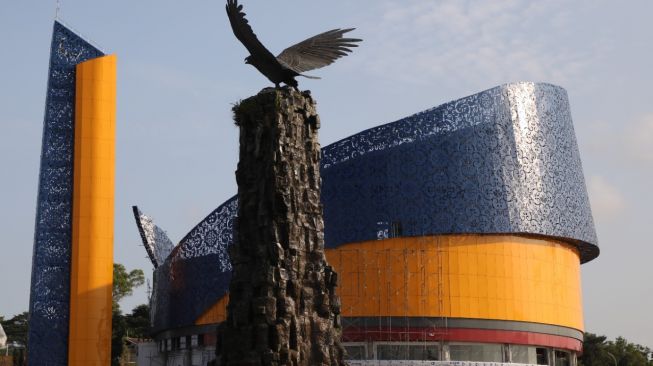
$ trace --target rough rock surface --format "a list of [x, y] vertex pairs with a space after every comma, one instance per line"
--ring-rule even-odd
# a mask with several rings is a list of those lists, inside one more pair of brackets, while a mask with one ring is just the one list
[[289, 88], [279, 89], [265, 89], [234, 107], [235, 121], [240, 130], [240, 159], [236, 173], [240, 206], [236, 225], [238, 236], [230, 251], [233, 268], [227, 319], [219, 329], [218, 365], [344, 365], [342, 347], [340, 343], [340, 302], [335, 292], [338, 276], [327, 263], [324, 250], [322, 206], [320, 200], [320, 146], [318, 140], [319, 119], [314, 102], [309, 92], [299, 92]]

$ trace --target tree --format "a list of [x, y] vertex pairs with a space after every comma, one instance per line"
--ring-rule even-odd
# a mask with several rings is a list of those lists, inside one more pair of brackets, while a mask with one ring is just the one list
[[112, 293], [113, 297], [112, 318], [112, 345], [111, 350], [112, 366], [118, 366], [120, 363], [120, 358], [123, 352], [124, 346], [124, 339], [127, 333], [127, 322], [120, 308], [119, 303], [124, 297], [132, 295], [135, 288], [144, 284], [144, 272], [140, 269], [134, 269], [128, 273], [124, 265], [118, 263], [114, 263], [113, 272], [113, 288]]
[[24, 312], [17, 315], [8, 320], [3, 320], [4, 318], [1, 319], [3, 328], [7, 336], [8, 343], [11, 342], [17, 342], [23, 345], [27, 345], [28, 323], [28, 312]]
[[597, 335], [590, 333], [585, 333], [583, 345], [583, 353], [579, 360], [579, 364], [583, 366], [615, 366], [615, 362], [620, 366], [653, 366], [652, 353], [650, 348], [640, 345], [628, 342], [625, 338], [619, 337], [614, 341], [608, 341], [607, 337]]
[[112, 329], [111, 352], [111, 366], [120, 366], [120, 358], [122, 355], [124, 347], [124, 339], [126, 332], [126, 327], [125, 320], [120, 309], [118, 305], [114, 303], [112, 311]]
[[144, 304], [135, 307], [132, 311], [132, 313], [125, 316], [126, 328], [127, 336], [137, 338], [145, 338], [149, 336], [150, 320], [150, 309], [148, 305]]
[[114, 263], [113, 272], [113, 302], [117, 304], [125, 297], [133, 294], [133, 290], [144, 284], [144, 272], [140, 269], [135, 269], [128, 273], [123, 264]]
[[10, 350], [14, 360], [14, 365], [21, 366], [25, 364], [25, 346], [27, 345], [28, 323], [28, 312], [23, 312], [23, 313], [16, 315], [10, 319], [6, 320], [0, 315], [0, 321], [7, 337], [7, 344], [15, 342], [23, 347], [14, 347]]
[[599, 336], [588, 332], [584, 334], [583, 349], [583, 353], [579, 360], [583, 366], [609, 366], [612, 361], [606, 349], [607, 345], [606, 343], [607, 337], [603, 336]]
[[618, 366], [644, 366], [653, 365], [649, 358], [651, 351], [648, 347], [646, 347], [628, 342], [624, 337], [619, 337], [613, 342], [608, 342], [607, 350], [614, 355], [618, 363]]
[[119, 366], [121, 357], [124, 350], [124, 341], [125, 337], [144, 338], [148, 336], [150, 324], [149, 313], [149, 306], [144, 304], [136, 307], [132, 310], [131, 314], [124, 315], [117, 304], [113, 307], [112, 320], [112, 366]]

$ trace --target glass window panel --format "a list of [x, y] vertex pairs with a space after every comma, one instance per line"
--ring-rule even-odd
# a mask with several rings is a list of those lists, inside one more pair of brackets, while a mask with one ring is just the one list
[[201, 366], [202, 364], [202, 355], [199, 353], [193, 353], [192, 358], [192, 362], [191, 360], [192, 366]]
[[501, 362], [503, 361], [501, 345], [495, 344], [453, 344], [449, 346], [451, 360], [460, 361], [494, 362]]
[[510, 345], [512, 361], [514, 363], [535, 364], [537, 360], [536, 350], [535, 347], [530, 346], [516, 345]]
[[540, 365], [548, 365], [548, 351], [546, 348], [542, 348], [538, 347], [537, 349], [536, 347], [536, 354], [537, 364]]
[[570, 357], [569, 353], [564, 351], [556, 350], [555, 353], [555, 366], [570, 366]]
[[437, 345], [424, 344], [420, 345], [409, 345], [409, 360], [439, 360], [439, 348]]
[[347, 353], [347, 359], [352, 360], [362, 360], [366, 359], [365, 354], [365, 346], [363, 345], [345, 345], [344, 347]]
[[377, 346], [377, 359], [382, 360], [408, 360], [408, 345], [403, 345], [382, 344]]
[[471, 345], [449, 345], [450, 359], [456, 361], [467, 361], [471, 360]]

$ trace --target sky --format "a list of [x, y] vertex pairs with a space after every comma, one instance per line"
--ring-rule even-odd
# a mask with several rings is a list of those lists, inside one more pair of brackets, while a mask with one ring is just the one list
[[[511, 81], [541, 81], [559, 85], [567, 89], [601, 250], [600, 258], [582, 266], [585, 330], [653, 346], [653, 243], [647, 233], [653, 224], [653, 90], [653, 21], [653, 2], [645, 0], [622, 2], [600, 0], [540, 1], [495, 0], [491, 1], [359, 0], [355, 1], [241, 0], [256, 34], [274, 54], [312, 35], [334, 28], [356, 26], [352, 35], [365, 40], [354, 54], [325, 69], [312, 72], [323, 80], [300, 79], [300, 88], [312, 90], [322, 120], [320, 135], [323, 146], [355, 133]], [[271, 84], [243, 60], [248, 54], [231, 32], [222, 1], [112, 0], [62, 0], [59, 15], [63, 21], [106, 51], [118, 55], [115, 260], [130, 269], [142, 268], [150, 279], [152, 267], [142, 247], [130, 208], [135, 203], [177, 242], [199, 221], [236, 192], [237, 134], [230, 112], [232, 105]], [[50, 41], [56, 1], [2, 0], [0, 8], [0, 202], [0, 315], [11, 316], [28, 309], [37, 183]], [[145, 286], [120, 304], [126, 311], [147, 301]]]

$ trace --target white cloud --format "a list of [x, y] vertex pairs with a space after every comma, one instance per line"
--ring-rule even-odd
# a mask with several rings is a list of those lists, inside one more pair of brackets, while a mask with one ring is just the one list
[[366, 69], [382, 77], [415, 84], [446, 84], [453, 85], [465, 83], [475, 87], [486, 87], [511, 81], [528, 80], [569, 84], [571, 79], [578, 78], [591, 62], [596, 62], [606, 46], [605, 42], [597, 40], [578, 48], [570, 39], [576, 32], [577, 25], [567, 3], [561, 1], [525, 2], [514, 0], [490, 1], [440, 1], [407, 0], [381, 2], [371, 23], [360, 27], [371, 30], [370, 37], [366, 38]]
[[644, 162], [653, 163], [653, 112], [641, 118], [625, 130], [624, 137], [624, 143], [627, 150], [631, 157], [637, 160], [643, 160]]
[[[653, 163], [653, 113], [648, 113], [621, 123], [607, 122], [603, 120], [592, 121], [591, 132], [585, 135], [586, 146], [592, 154], [600, 158], [603, 164], [608, 163], [622, 168], [627, 167], [631, 169], [639, 169], [643, 168], [647, 172], [651, 170], [651, 163]], [[642, 167], [642, 163], [648, 164], [648, 167]]]
[[620, 215], [626, 209], [626, 202], [624, 196], [618, 188], [602, 176], [590, 176], [588, 183], [588, 191], [593, 214], [598, 221], [614, 219]]

